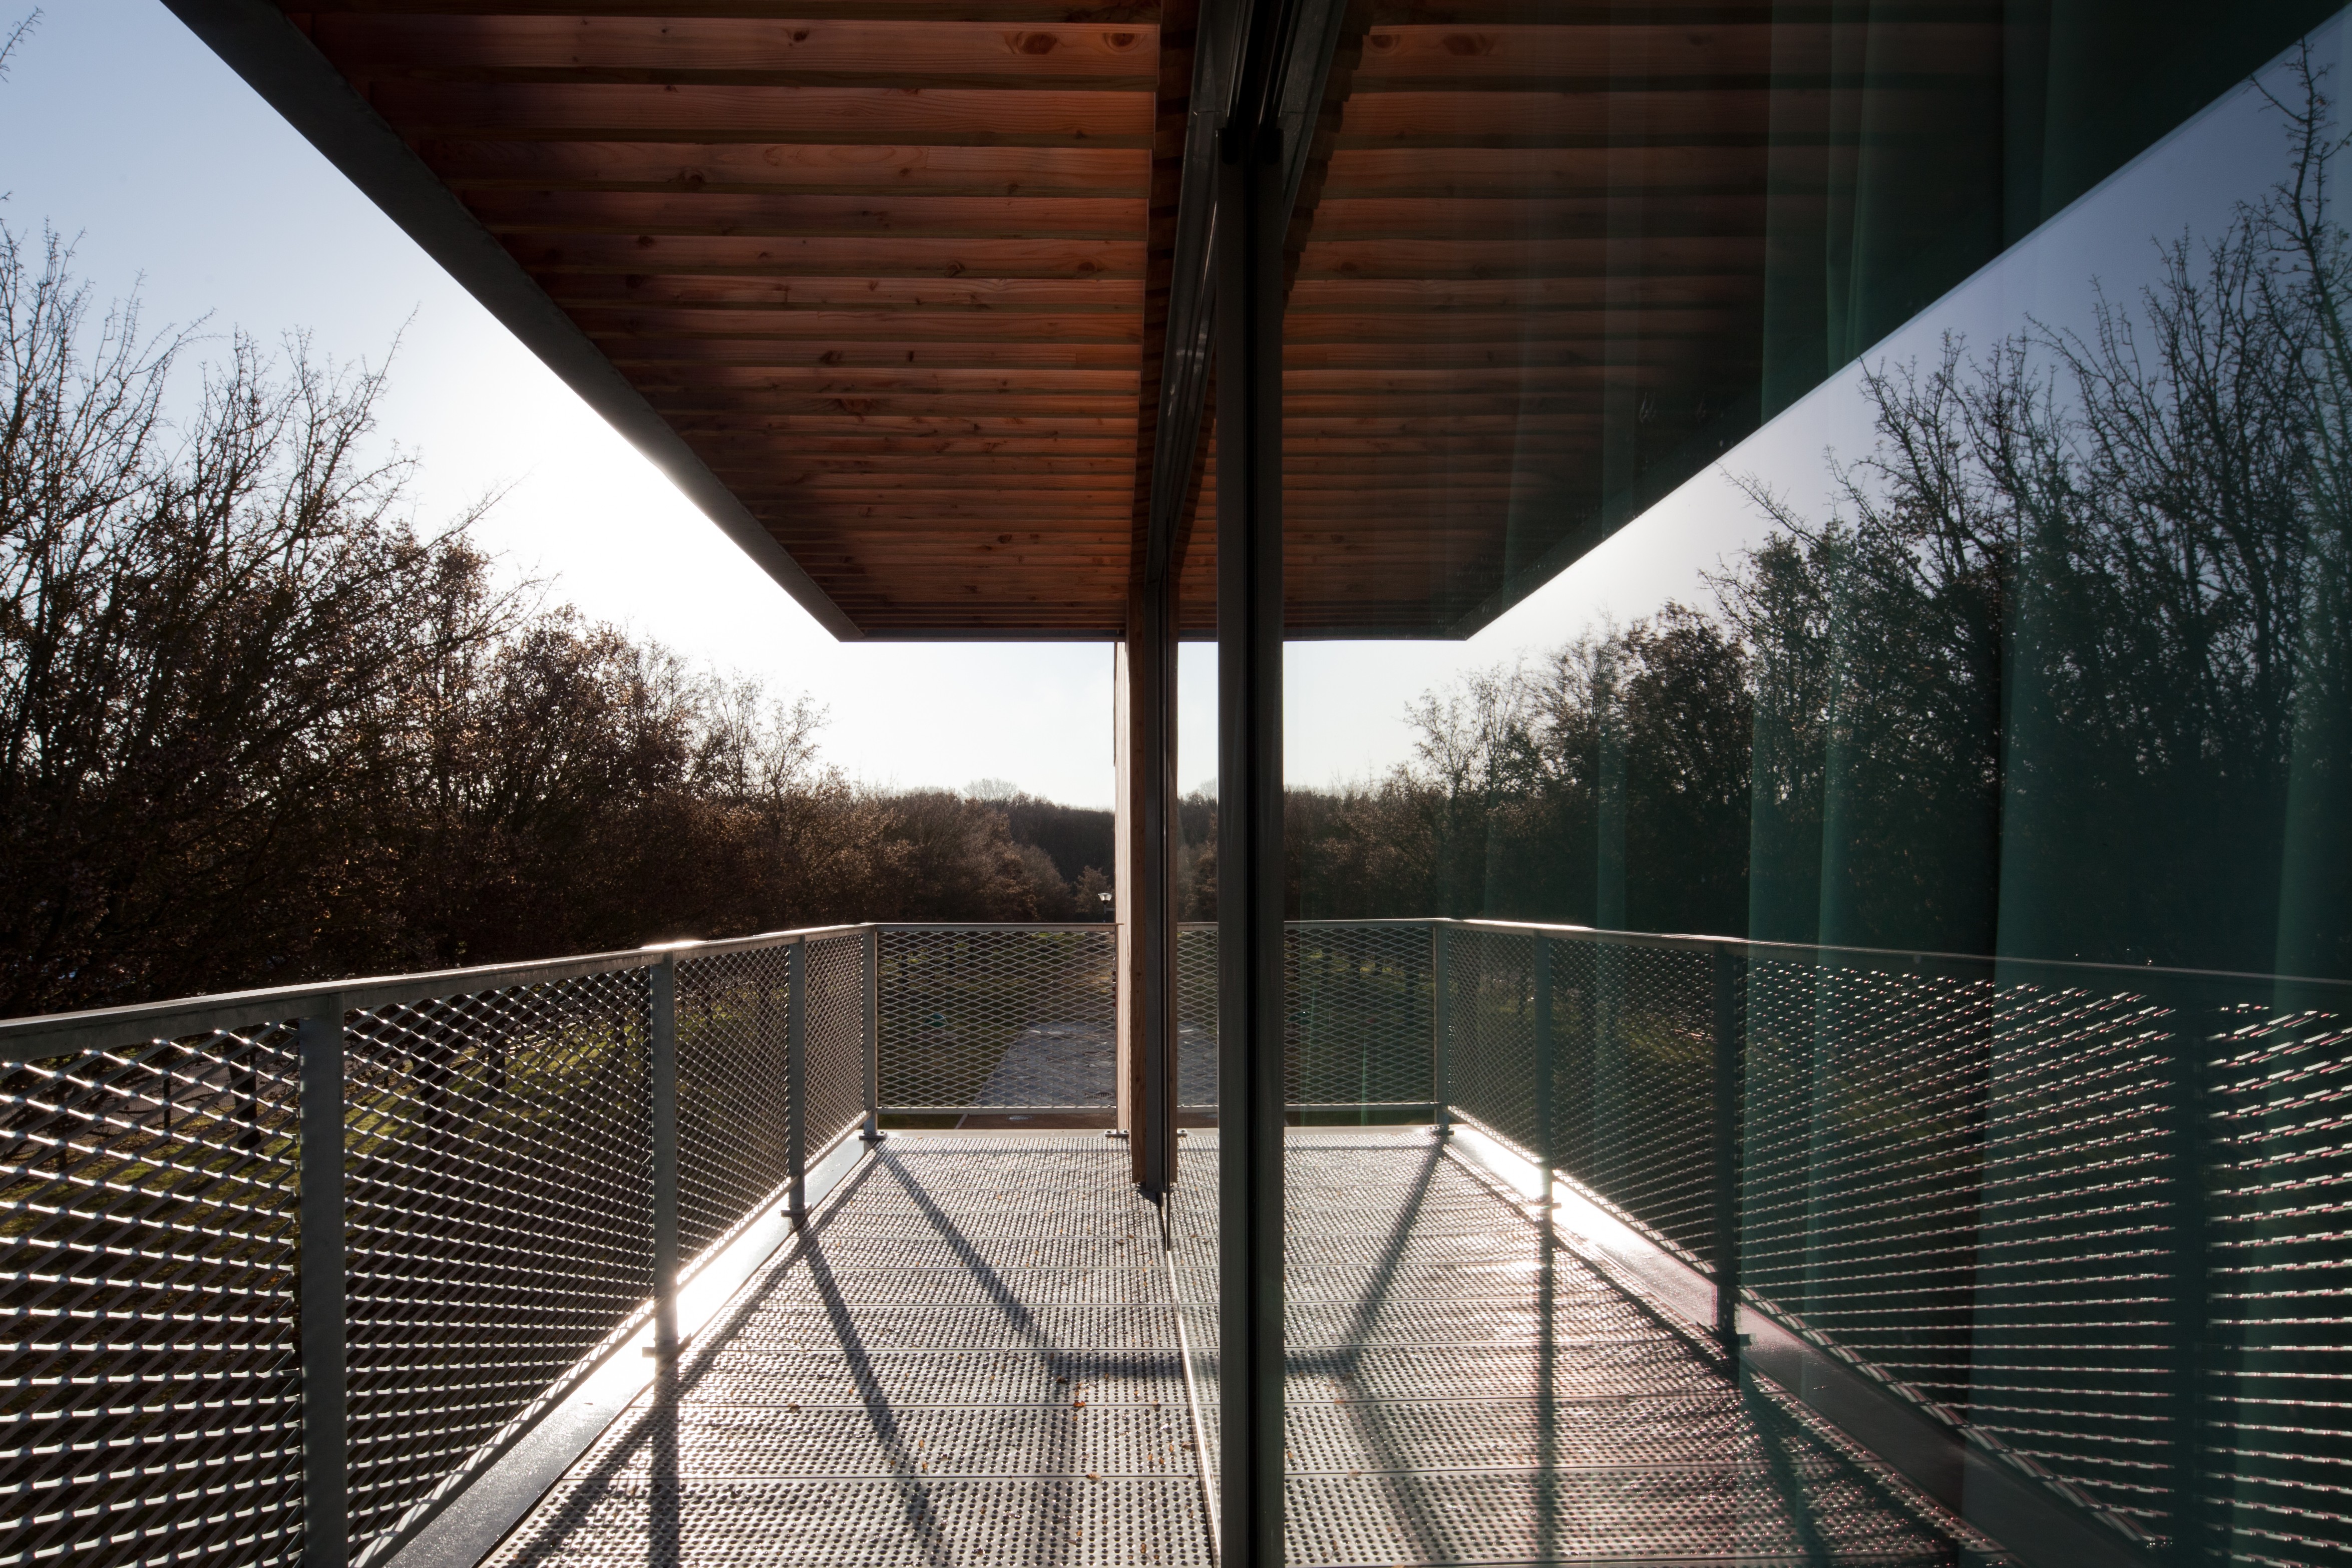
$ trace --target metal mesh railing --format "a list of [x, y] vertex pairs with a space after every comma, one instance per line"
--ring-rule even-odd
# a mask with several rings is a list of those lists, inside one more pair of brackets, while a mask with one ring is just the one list
[[2346, 1332], [2346, 1302], [2352, 1300], [2352, 1009], [2337, 987], [2321, 999], [2291, 994], [2263, 1003], [2242, 999], [2206, 1009], [2190, 1105], [2192, 1134], [2214, 1177], [2193, 1263], [2205, 1286], [2187, 1327], [2209, 1347], [2188, 1366], [2181, 1391], [2200, 1416], [2194, 1445], [2200, 1470], [2181, 1531], [2190, 1542], [2247, 1562], [2341, 1563], [2352, 1556], [2352, 1415], [2344, 1391], [2352, 1384], [2352, 1335]]
[[[679, 1251], [717, 1247], [792, 1178], [793, 1020], [800, 1027], [804, 1156], [812, 1158], [888, 1101], [955, 1110], [1109, 1103], [1114, 931], [1083, 928], [865, 928], [6, 1024], [11, 1335], [0, 1344], [9, 1387], [0, 1562], [282, 1563], [301, 1553], [310, 1445], [299, 1324], [341, 1323], [347, 1439], [335, 1452], [355, 1560], [378, 1563], [646, 1310], [654, 1288], [656, 1042], [675, 1041]], [[1555, 1167], [1696, 1268], [1735, 1279], [1748, 1309], [1850, 1362], [2030, 1474], [2188, 1556], [2332, 1566], [2352, 1543], [2352, 986], [1843, 952], [1469, 922], [1318, 922], [1291, 932], [1286, 1074], [1294, 1103], [1456, 1115]], [[1213, 1102], [1214, 931], [1179, 932], [1181, 1100]], [[341, 1142], [305, 1148], [299, 1133], [320, 1040], [341, 1099]], [[331, 1215], [336, 1273], [318, 1274], [303, 1192]], [[1723, 1213], [1737, 1213], [1738, 1247], [1718, 1245]]]
[[0, 1342], [9, 1442], [0, 1449], [0, 1563], [280, 1564], [302, 1558], [306, 1531], [338, 1531], [346, 1561], [382, 1563], [648, 1314], [656, 1283], [656, 1097], [675, 1086], [677, 1250], [688, 1260], [727, 1241], [793, 1178], [791, 1023], [803, 1004], [805, 1156], [814, 1156], [869, 1111], [869, 931], [810, 934], [805, 999], [792, 995], [798, 932], [659, 954], [618, 954], [0, 1024], [6, 1079], [10, 1334]]
[[1116, 927], [1097, 924], [1035, 927], [886, 927], [880, 931], [879, 1091], [884, 1112], [910, 1114], [1111, 1111], [1117, 1102]]
[[867, 1103], [867, 965], [871, 938], [869, 933], [853, 932], [808, 941], [806, 954], [807, 999], [807, 1135], [812, 1151], [822, 1150], [864, 1116]]
[[[1285, 931], [1286, 1030], [1285, 1051], [1286, 1099], [1295, 1111], [1420, 1114], [1434, 1110], [1434, 989], [1432, 921], [1291, 921]], [[1179, 1096], [1181, 1108], [1200, 1112], [1216, 1110], [1217, 928], [1206, 923], [1184, 925], [1178, 935]]]
[[[2334, 1565], [2352, 1552], [2352, 1342], [2342, 1308], [2352, 1283], [2352, 985], [1461, 924], [1447, 936], [1446, 1054], [1454, 1110], [1559, 1170], [1699, 1268], [1722, 1274], [1717, 1205], [1737, 1203], [1737, 1279], [1746, 1304], [1873, 1373], [1929, 1417], [1948, 1422], [2155, 1548], [2210, 1561]], [[1736, 1141], [1718, 1143], [1719, 1086], [1736, 1089]]]
[[1303, 921], [1286, 930], [1286, 1097], [1293, 1105], [1331, 1110], [1424, 1111], [1433, 1104], [1432, 928], [1429, 922]]
[[[1531, 932], [1465, 926], [1447, 933], [1450, 1084], [1454, 1108], [1534, 1156], [1548, 1150], [1549, 1130], [1538, 1124], [1545, 1092], [1539, 1075], [1536, 1008], [1537, 940]], [[1557, 1055], [1549, 1057], [1553, 1091], [1557, 1084]]]
[[353, 1546], [391, 1536], [407, 1514], [465, 1472], [465, 1462], [652, 1295], [651, 1147], [647, 1085], [647, 972], [638, 969], [389, 1005], [355, 1015], [346, 1025], [348, 1476]]
[[1696, 1262], [1713, 1264], [1716, 1243], [1714, 1132], [1716, 1099], [1715, 993], [1717, 953], [1611, 942], [1548, 941], [1553, 1030], [1559, 1055], [1553, 1140], [1556, 1161], [1589, 1188]]
[[299, 1557], [302, 1540], [300, 1380], [296, 1321], [298, 1062], [291, 1024], [267, 1020], [173, 1038], [142, 1039], [5, 1064], [5, 1293], [4, 1443], [0, 1443], [0, 1561], [17, 1563], [288, 1563]]
[[1190, 923], [1181, 926], [1177, 936], [1179, 1095], [1180, 1110], [1214, 1112], [1218, 1104], [1217, 1050], [1218, 1025], [1218, 933], [1215, 924]]
[[769, 945], [697, 957], [682, 954], [677, 962], [676, 1030], [681, 1255], [691, 1258], [721, 1240], [789, 1179], [790, 1092], [788, 1058], [792, 949]]

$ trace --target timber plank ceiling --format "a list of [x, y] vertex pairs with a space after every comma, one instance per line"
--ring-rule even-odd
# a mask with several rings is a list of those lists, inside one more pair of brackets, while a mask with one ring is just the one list
[[[1101, 5], [1011, 0], [350, 0], [283, 6], [307, 47], [257, 0], [171, 0], [184, 14], [248, 5], [344, 83], [537, 287], [824, 595], [845, 636], [1117, 637], [1143, 552], [1190, 88], [1194, 0]], [[1525, 0], [1353, 0], [1339, 36], [1290, 244], [1285, 429], [1288, 619], [1297, 635], [1462, 637], [1475, 629], [1987, 259], [2116, 160], [2021, 196], [2017, 127], [2032, 128], [2047, 38], [2003, 0], [1570, 5]], [[1185, 631], [1213, 626], [1213, 529], [1187, 519], [1178, 531]], [[1213, 440], [1181, 455], [1202, 518], [1214, 504]]]

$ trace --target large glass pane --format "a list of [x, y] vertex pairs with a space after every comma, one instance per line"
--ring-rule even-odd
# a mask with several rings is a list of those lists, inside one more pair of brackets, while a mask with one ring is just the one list
[[[2352, 1185], [2334, 1104], [2352, 1048], [2352, 259], [2336, 206], [2351, 30], [2321, 6], [1775, 6], [1696, 23], [1629, 11], [1371, 20], [1343, 40], [1302, 197], [1286, 334], [1292, 1100], [1287, 1211], [1292, 1562], [2021, 1555], [2336, 1563], [2352, 1545], [2352, 1430], [2326, 1390], [2352, 1358], [2325, 1304], [2352, 1285], [2352, 1250], [2315, 1217]], [[1191, 846], [1193, 912], [1214, 907], [1206, 820]]]

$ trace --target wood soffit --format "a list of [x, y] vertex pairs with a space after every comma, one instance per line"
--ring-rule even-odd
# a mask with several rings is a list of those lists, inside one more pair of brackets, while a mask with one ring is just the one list
[[[1146, 528], [1150, 444], [1192, 46], [1192, 2], [1063, 5], [1036, 0], [348, 0], [285, 13], [864, 634], [877, 637], [1116, 637]], [[1507, 0], [1359, 1], [1341, 43], [1294, 235], [1286, 375], [1286, 594], [1298, 635], [1464, 636], [1603, 534], [1632, 489], [1612, 477], [1613, 430], [1662, 418], [1685, 447], [1721, 427], [1756, 381], [1769, 213], [1822, 205], [1860, 139], [1841, 132], [1839, 24], [1768, 25], [1770, 5], [1584, 8]], [[1932, 136], [1938, 84], [1999, 71], [1998, 5], [1919, 5], [1916, 23], [1872, 32], [1872, 68], [1926, 86], [1882, 107], [1874, 135]], [[1187, 634], [1211, 628], [1213, 529], [1190, 528], [1179, 572]], [[1202, 443], [1196, 515], [1213, 516], [1213, 442]]]

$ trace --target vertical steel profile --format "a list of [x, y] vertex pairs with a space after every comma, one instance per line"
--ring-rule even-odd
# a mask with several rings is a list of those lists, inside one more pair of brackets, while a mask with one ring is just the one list
[[881, 1134], [878, 1125], [878, 1052], [880, 961], [880, 927], [875, 926], [865, 931], [861, 946], [861, 1002], [864, 1117], [862, 1137], [869, 1143], [879, 1142]]
[[650, 969], [648, 1068], [652, 1153], [652, 1210], [656, 1355], [665, 1361], [676, 1357], [678, 1348], [677, 1298], [680, 1257], [680, 1220], [677, 1110], [676, 954], [664, 952]]
[[786, 1039], [787, 1043], [787, 1169], [790, 1183], [787, 1213], [796, 1229], [804, 1222], [806, 1212], [806, 1057], [805, 1047], [806, 942], [795, 940], [787, 948]]
[[1736, 1362], [1738, 1346], [1738, 1307], [1741, 1289], [1739, 1229], [1741, 1170], [1740, 1131], [1744, 1077], [1739, 993], [1744, 957], [1725, 945], [1713, 954], [1712, 1046], [1714, 1063], [1713, 1113], [1713, 1267], [1716, 1280], [1716, 1336]]
[[1219, 875], [1220, 1323], [1221, 1327], [1220, 1560], [1223, 1568], [1273, 1568], [1284, 1560], [1284, 1140], [1283, 578], [1280, 478], [1282, 245], [1286, 218], [1278, 131], [1264, 126], [1227, 128], [1221, 143], [1217, 215], [1217, 561], [1220, 759]]
[[299, 1087], [299, 1306], [301, 1368], [304, 1530], [301, 1568], [343, 1568], [349, 1558], [346, 1385], [346, 1265], [343, 1005], [340, 994], [320, 996], [298, 1026]]
[[1176, 1107], [1179, 1090], [1175, 872], [1178, 832], [1175, 817], [1177, 614], [1173, 576], [1142, 584], [1130, 596], [1127, 667], [1129, 674], [1127, 825], [1130, 834], [1126, 857], [1132, 880], [1127, 994], [1131, 1006], [1130, 1152], [1133, 1179], [1146, 1194], [1166, 1193], [1177, 1176]]
[[1448, 923], [1441, 919], [1431, 921], [1431, 970], [1433, 980], [1432, 1095], [1434, 1104], [1433, 1121], [1440, 1137], [1450, 1136], [1453, 1069]]

